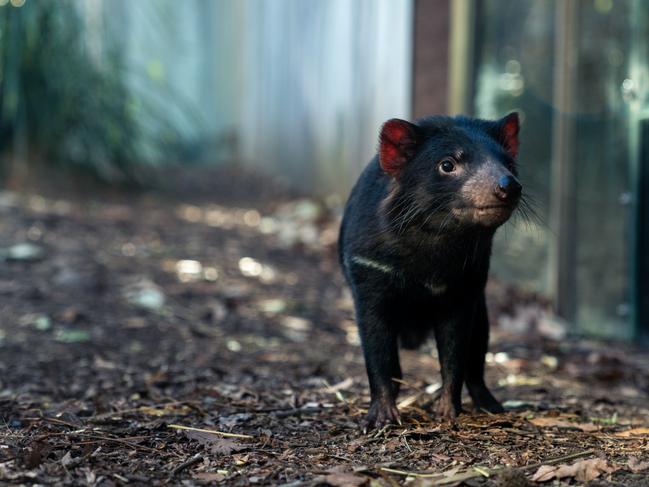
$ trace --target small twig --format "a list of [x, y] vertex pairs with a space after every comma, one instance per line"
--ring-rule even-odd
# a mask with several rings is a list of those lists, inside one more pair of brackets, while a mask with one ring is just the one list
[[405, 445], [410, 452], [412, 453], [413, 451], [409, 444], [408, 443], [407, 438], [405, 436], [401, 436], [403, 440]]
[[46, 433], [36, 437], [34, 441], [42, 441], [48, 438], [53, 437], [66, 436], [72, 434], [80, 434], [85, 432], [87, 428], [82, 428], [82, 429], [71, 431], [56, 432]]
[[83, 438], [88, 438], [96, 440], [96, 442], [102, 442], [100, 441], [119, 443], [127, 446], [134, 449], [140, 449], [149, 451], [159, 453], [159, 450], [142, 445], [132, 443], [128, 441], [118, 438], [106, 437], [98, 435], [93, 435], [85, 433], [81, 433]]
[[324, 455], [327, 455], [329, 457], [351, 463], [353, 461], [349, 458], [333, 454], [329, 454], [327, 453]]
[[170, 402], [153, 404], [151, 405], [142, 405], [135, 408], [114, 411], [100, 414], [89, 417], [84, 419], [90, 422], [124, 414], [141, 412], [143, 408], [151, 408], [155, 409], [178, 405], [188, 405], [192, 406], [199, 401], [172, 401]]
[[123, 476], [116, 473], [112, 473], [111, 475], [119, 480], [124, 483], [129, 483], [129, 479]]
[[181, 472], [183, 470], [195, 464], [200, 462], [202, 459], [202, 454], [196, 454], [191, 458], [174, 468], [171, 475], [174, 476]]
[[518, 467], [518, 470], [524, 471], [533, 469], [538, 468], [545, 465], [551, 465], [565, 461], [571, 460], [594, 454], [594, 450], [588, 450], [581, 452], [563, 456], [550, 459], [534, 464], [529, 465], [521, 467]]
[[325, 390], [326, 392], [335, 394], [336, 398], [341, 402], [347, 405], [349, 402], [344, 396], [341, 391], [353, 385], [353, 378], [350, 377], [339, 383], [332, 386], [325, 379], [323, 382], [326, 387]]
[[390, 379], [396, 383], [400, 384], [406, 387], [417, 391], [421, 394], [426, 394], [424, 389], [408, 382], [402, 379], [394, 378]]
[[40, 420], [53, 423], [62, 425], [77, 429], [81, 425], [71, 423], [66, 421], [55, 418], [44, 416], [37, 417], [25, 417], [24, 420], [31, 421], [35, 421]]
[[488, 477], [492, 474], [498, 472], [502, 468], [490, 469], [483, 467], [475, 466], [470, 468], [474, 471], [468, 470], [464, 472], [455, 473], [447, 478], [448, 472], [428, 473], [420, 473], [397, 470], [383, 467], [381, 470], [400, 475], [421, 478], [438, 478], [436, 485], [444, 485], [448, 483], [454, 483], [461, 481], [469, 480], [476, 477]]
[[526, 437], [535, 437], [536, 435], [524, 431], [518, 430], [514, 428], [501, 428], [502, 430], [503, 431], [521, 436]]
[[483, 476], [489, 478], [492, 472], [487, 468], [478, 466], [474, 466], [473, 469]]
[[199, 432], [208, 433], [219, 435], [225, 437], [239, 438], [248, 439], [253, 439], [254, 437], [250, 435], [242, 434], [231, 433], [218, 431], [217, 430], [203, 429], [174, 424], [171, 424], [167, 426], [173, 429], [193, 431]]
[[395, 469], [385, 467], [381, 467], [381, 470], [386, 472], [400, 475], [405, 476], [409, 476], [421, 478], [427, 478], [443, 476], [444, 474], [440, 472], [436, 473], [421, 473], [411, 472]]

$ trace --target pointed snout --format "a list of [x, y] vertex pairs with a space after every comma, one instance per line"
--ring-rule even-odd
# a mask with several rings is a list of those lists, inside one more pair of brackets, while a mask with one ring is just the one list
[[516, 200], [521, 196], [522, 187], [518, 180], [513, 175], [507, 175], [500, 177], [494, 189], [494, 193], [498, 199], [504, 202], [511, 202]]

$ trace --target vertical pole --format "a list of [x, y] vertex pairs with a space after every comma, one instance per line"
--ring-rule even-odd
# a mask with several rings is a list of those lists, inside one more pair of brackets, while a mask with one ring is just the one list
[[636, 309], [634, 313], [635, 319], [635, 334], [642, 343], [649, 343], [649, 118], [645, 118], [639, 121], [640, 138], [639, 145], [636, 149], [639, 153], [637, 168], [637, 182], [635, 186], [637, 190], [636, 216], [635, 220], [637, 236], [636, 236], [633, 257], [637, 264], [631, 267], [635, 272], [633, 285], [635, 297], [634, 302]]
[[6, 183], [7, 187], [14, 190], [24, 188], [28, 181], [30, 174], [27, 147], [27, 113], [25, 99], [25, 95], [20, 77], [22, 73], [20, 67], [25, 34], [25, 12], [17, 12], [9, 16], [9, 36], [5, 31], [3, 41], [8, 42], [8, 49], [6, 61], [4, 87], [8, 91], [5, 95], [5, 101], [10, 96], [17, 100], [10, 105], [9, 114], [12, 118], [9, 122], [12, 126], [11, 154], [9, 158], [9, 164], [8, 179]]
[[462, 113], [469, 114], [473, 111], [471, 105], [473, 82], [473, 67], [475, 2], [474, 0], [452, 0], [451, 5], [451, 22], [449, 68], [448, 88], [449, 92], [448, 107], [448, 113], [452, 115]]
[[629, 265], [631, 282], [632, 310], [631, 316], [634, 327], [634, 336], [642, 343], [649, 344], [649, 97], [647, 90], [646, 66], [649, 49], [649, 25], [646, 20], [649, 13], [649, 6], [645, 0], [634, 0], [632, 4], [630, 23], [632, 37], [629, 64], [629, 77], [621, 87], [627, 104], [630, 121], [629, 139], [630, 155], [630, 186], [632, 190], [631, 205], [632, 217]]
[[417, 118], [433, 114], [448, 114], [448, 86], [450, 59], [450, 13], [452, 0], [416, 0], [414, 6], [414, 34], [412, 100], [412, 117]]
[[550, 220], [551, 228], [555, 233], [550, 249], [549, 264], [550, 288], [557, 314], [567, 320], [574, 323], [577, 316], [576, 261], [576, 225], [574, 139], [576, 97], [575, 84], [578, 51], [576, 43], [578, 6], [578, 1], [556, 1], [555, 14], [556, 35], [554, 48], [555, 56], [555, 68], [553, 97], [554, 109], [551, 175], [553, 194], [550, 212]]

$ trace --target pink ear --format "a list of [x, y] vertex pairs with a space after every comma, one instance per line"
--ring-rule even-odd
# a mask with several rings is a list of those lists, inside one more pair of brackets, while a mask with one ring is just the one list
[[513, 112], [501, 119], [499, 124], [500, 126], [500, 137], [502, 145], [512, 158], [516, 158], [519, 148], [519, 140], [518, 136], [520, 127], [519, 117], [517, 112]]
[[379, 156], [379, 161], [382, 169], [388, 174], [397, 178], [399, 174], [408, 161], [414, 156], [420, 139], [418, 127], [404, 120], [398, 119], [389, 119], [383, 126], [380, 133]]

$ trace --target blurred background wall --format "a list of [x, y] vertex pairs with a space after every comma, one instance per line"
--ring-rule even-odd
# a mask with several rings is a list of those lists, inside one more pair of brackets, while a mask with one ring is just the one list
[[[380, 123], [393, 116], [407, 117], [410, 113], [412, 68], [412, 2], [384, 0], [333, 0], [310, 2], [295, 0], [187, 0], [180, 3], [175, 0], [104, 1], [78, 2], [86, 19], [92, 45], [115, 46], [124, 53], [130, 88], [137, 94], [153, 83], [165, 88], [160, 91], [176, 100], [169, 104], [169, 117], [192, 142], [184, 156], [213, 161], [236, 161], [287, 175], [293, 181], [312, 189], [347, 189], [353, 177], [373, 154]], [[194, 126], [185, 120], [187, 116], [193, 117]]]
[[20, 189], [40, 174], [90, 174], [110, 182], [147, 181], [148, 169], [172, 166], [238, 165], [284, 179], [304, 191], [319, 196], [335, 193], [343, 197], [375, 150], [379, 124], [391, 117], [412, 118], [432, 113], [460, 113], [495, 118], [517, 109], [524, 120], [520, 166], [526, 191], [535, 202], [536, 222], [517, 221], [500, 232], [492, 268], [496, 277], [551, 297], [559, 314], [582, 333], [628, 338], [639, 337], [649, 331], [649, 248], [647, 198], [649, 183], [649, 32], [649, 3], [642, 0], [354, 0], [239, 0], [61, 0], [54, 2], [30, 0], [0, 0], [0, 176], [5, 187]]

